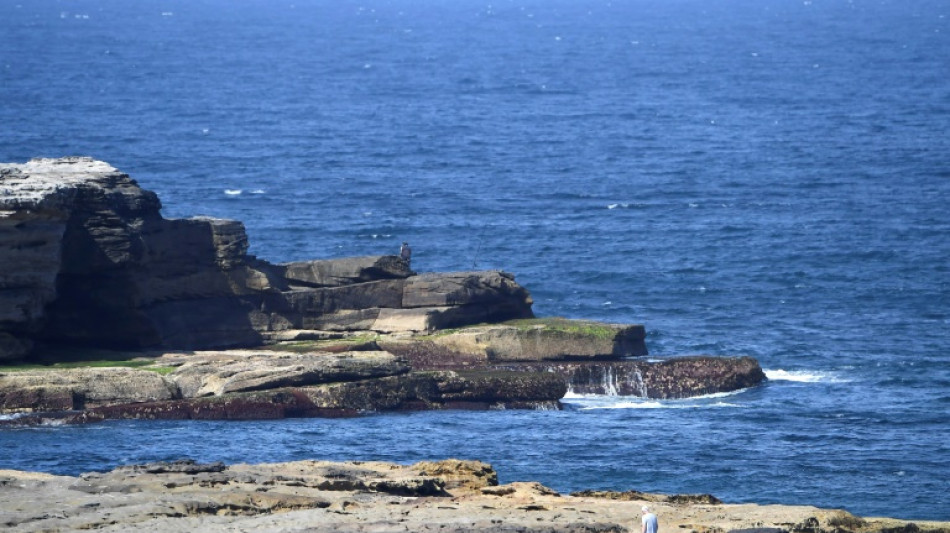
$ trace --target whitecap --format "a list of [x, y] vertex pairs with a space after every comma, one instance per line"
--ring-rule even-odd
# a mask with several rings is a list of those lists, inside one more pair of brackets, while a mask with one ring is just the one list
[[772, 370], [768, 369], [764, 369], [765, 376], [771, 381], [787, 381], [807, 383], [816, 383], [820, 382], [829, 383], [835, 383], [848, 382], [849, 380], [842, 378], [837, 374], [833, 372], [812, 371], [806, 370], [789, 371], [782, 369], [778, 369]]
[[262, 189], [255, 189], [250, 191], [251, 194], [265, 194], [266, 192], [266, 190]]
[[581, 407], [581, 410], [617, 409], [657, 409], [665, 407], [658, 401], [628, 401], [626, 402], [617, 402], [612, 404], [596, 405]]
[[616, 209], [620, 205], [615, 203], [616, 204], [609, 204], [607, 207], [607, 208], [613, 210], [611, 209]]
[[225, 189], [224, 192], [227, 195], [235, 196], [243, 193], [243, 190], [239, 189]]
[[562, 403], [572, 405], [581, 410], [624, 409], [695, 409], [718, 408], [738, 408], [743, 406], [733, 402], [722, 401], [723, 398], [738, 395], [748, 389], [740, 389], [735, 391], [717, 393], [682, 399], [668, 399], [662, 400], [631, 396], [584, 394], [569, 392], [562, 399]]

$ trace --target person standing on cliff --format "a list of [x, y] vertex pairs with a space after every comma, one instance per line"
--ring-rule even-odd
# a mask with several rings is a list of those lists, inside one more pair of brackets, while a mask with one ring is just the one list
[[649, 506], [642, 506], [642, 512], [643, 512], [641, 521], [642, 523], [641, 533], [658, 533], [658, 520], [656, 515], [650, 511]]
[[407, 263], [407, 266], [410, 266], [411, 262], [411, 248], [409, 247], [408, 242], [403, 242], [400, 248], [399, 256]]

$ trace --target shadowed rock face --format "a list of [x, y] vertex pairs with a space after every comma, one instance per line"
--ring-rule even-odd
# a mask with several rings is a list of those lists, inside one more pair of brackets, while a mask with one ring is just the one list
[[165, 220], [160, 213], [161, 204], [155, 194], [141, 189], [133, 179], [105, 163], [87, 158], [63, 158], [0, 166], [0, 360], [25, 358], [36, 341], [126, 349], [158, 348], [189, 349], [258, 345], [281, 331], [303, 329], [340, 331], [375, 330], [390, 332], [425, 331], [483, 321], [532, 316], [530, 295], [508, 274], [493, 271], [417, 276], [396, 256], [361, 257], [274, 265], [247, 255], [248, 240], [241, 222], [206, 218]]

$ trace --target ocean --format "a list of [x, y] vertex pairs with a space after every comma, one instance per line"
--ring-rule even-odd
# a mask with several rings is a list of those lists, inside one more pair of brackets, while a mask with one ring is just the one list
[[0, 431], [0, 467], [70, 474], [139, 462], [189, 457], [202, 461], [267, 462], [303, 459], [415, 461], [453, 457], [484, 460], [497, 467], [502, 482], [533, 479], [562, 492], [585, 489], [712, 494], [728, 502], [804, 504], [845, 509], [860, 515], [950, 521], [950, 2], [937, 0], [0, 0], [0, 162], [83, 154], [107, 161], [159, 195], [166, 218], [206, 215], [244, 221], [253, 254], [273, 262], [394, 253], [409, 240], [416, 271], [507, 270], [532, 292], [536, 314], [646, 325], [650, 358], [699, 354], [756, 356], [767, 373], [767, 384], [730, 395], [671, 401], [569, 394], [561, 411], [430, 412], [255, 422], [122, 422]]

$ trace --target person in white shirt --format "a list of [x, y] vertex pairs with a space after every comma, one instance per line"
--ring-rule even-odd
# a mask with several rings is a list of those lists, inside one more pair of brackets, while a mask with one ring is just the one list
[[641, 533], [658, 533], [658, 520], [656, 515], [650, 511], [649, 506], [643, 506], [642, 509], [643, 512], [641, 521], [642, 525]]

